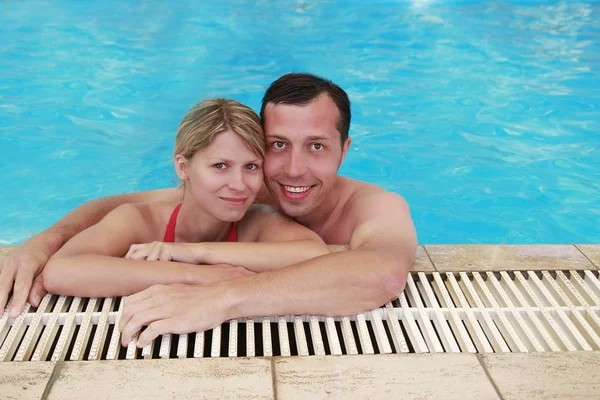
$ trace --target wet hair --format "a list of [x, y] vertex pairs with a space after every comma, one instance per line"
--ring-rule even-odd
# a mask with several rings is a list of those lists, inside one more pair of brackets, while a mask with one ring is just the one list
[[351, 118], [350, 100], [346, 92], [340, 87], [329, 80], [324, 79], [317, 76], [305, 73], [289, 73], [281, 77], [272, 83], [267, 90], [262, 100], [262, 104], [260, 112], [260, 116], [264, 125], [265, 117], [265, 110], [268, 103], [280, 104], [281, 103], [293, 105], [306, 105], [321, 95], [326, 94], [333, 100], [336, 105], [339, 112], [338, 122], [336, 128], [340, 132], [342, 147], [348, 137]]
[[264, 159], [266, 148], [266, 143], [262, 127], [257, 114], [250, 108], [237, 101], [229, 99], [217, 98], [216, 99], [204, 100], [197, 104], [185, 114], [176, 134], [174, 155], [181, 154], [189, 161], [195, 153], [209, 146], [217, 135], [231, 129], [246, 142], [257, 156]]

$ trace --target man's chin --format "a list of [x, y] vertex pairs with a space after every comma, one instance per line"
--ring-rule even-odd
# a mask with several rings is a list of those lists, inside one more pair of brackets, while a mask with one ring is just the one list
[[288, 202], [290, 201], [286, 199], [280, 199], [279, 204], [279, 209], [283, 212], [290, 217], [295, 218], [303, 217], [309, 214], [312, 209], [309, 204], [301, 204]]

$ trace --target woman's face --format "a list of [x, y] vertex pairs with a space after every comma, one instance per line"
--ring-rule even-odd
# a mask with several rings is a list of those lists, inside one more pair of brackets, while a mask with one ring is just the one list
[[250, 146], [238, 135], [232, 130], [228, 130], [217, 135], [209, 146], [195, 153], [189, 161], [179, 154], [176, 159], [177, 169], [180, 178], [186, 183], [186, 196], [190, 196], [204, 209], [222, 221], [238, 221], [243, 217], [246, 211], [253, 203], [263, 183], [263, 160], [253, 152]]

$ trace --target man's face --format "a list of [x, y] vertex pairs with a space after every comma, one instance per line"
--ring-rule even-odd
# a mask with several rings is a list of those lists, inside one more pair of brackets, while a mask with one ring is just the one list
[[343, 147], [340, 142], [340, 134], [336, 127], [339, 116], [339, 112], [333, 100], [327, 95], [322, 95], [306, 105], [266, 104], [264, 125], [267, 142], [267, 150], [264, 166], [265, 183], [282, 210], [288, 215], [295, 218], [308, 215], [320, 204], [334, 186], [338, 169], [349, 147], [350, 139], [348, 139]]

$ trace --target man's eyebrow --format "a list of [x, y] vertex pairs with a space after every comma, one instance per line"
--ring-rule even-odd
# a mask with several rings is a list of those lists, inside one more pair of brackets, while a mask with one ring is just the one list
[[330, 137], [324, 136], [314, 135], [316, 136], [309, 136], [307, 139], [311, 141], [326, 141], [331, 139]]
[[266, 137], [269, 138], [274, 138], [283, 140], [287, 140], [287, 138], [283, 136], [275, 134], [267, 134]]
[[[317, 135], [313, 135], [306, 138], [307, 140], [312, 141], [326, 141], [331, 140], [331, 138], [326, 136]], [[266, 136], [267, 138], [271, 138], [283, 140], [287, 140], [289, 139], [285, 137], [280, 135], [274, 134], [267, 134]]]

